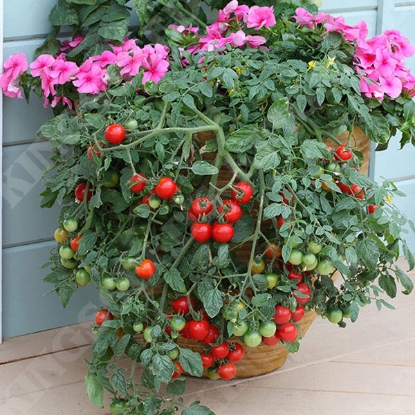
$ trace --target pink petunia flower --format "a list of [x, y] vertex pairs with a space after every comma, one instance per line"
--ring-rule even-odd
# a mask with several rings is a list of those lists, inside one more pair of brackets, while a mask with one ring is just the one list
[[28, 63], [26, 57], [23, 53], [19, 53], [9, 57], [4, 63], [4, 74], [8, 77], [12, 79], [16, 79], [20, 75], [25, 72], [28, 68]]
[[253, 28], [257, 31], [263, 27], [268, 27], [272, 26], [276, 24], [275, 15], [274, 16], [273, 6], [269, 7], [252, 6], [247, 14], [245, 18], [246, 23], [248, 28]]
[[155, 53], [150, 55], [147, 59], [143, 61], [143, 67], [148, 70], [144, 72], [143, 80], [142, 81], [143, 85], [150, 80], [157, 83], [164, 77], [168, 70], [169, 66], [169, 61], [165, 60], [159, 54]]
[[3, 92], [3, 94], [11, 98], [22, 98], [22, 91], [18, 86], [18, 81], [17, 79], [13, 79], [5, 74], [0, 74], [0, 88], [2, 88]]
[[41, 75], [44, 72], [48, 72], [55, 62], [55, 58], [51, 55], [47, 54], [41, 54], [35, 61], [30, 64], [31, 72], [32, 76], [36, 77]]
[[104, 78], [106, 74], [106, 71], [98, 65], [94, 64], [92, 60], [89, 59], [82, 64], [78, 73], [77, 78], [73, 83], [78, 89], [78, 93], [83, 93], [96, 94], [106, 89], [107, 85], [104, 81]]

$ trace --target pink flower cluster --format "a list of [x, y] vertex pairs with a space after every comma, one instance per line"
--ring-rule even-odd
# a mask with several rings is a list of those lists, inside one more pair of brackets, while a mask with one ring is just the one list
[[[77, 89], [79, 93], [97, 94], [108, 89], [108, 76], [107, 69], [110, 64], [118, 66], [125, 81], [129, 81], [132, 77], [138, 74], [142, 67], [144, 71], [143, 84], [150, 80], [157, 83], [164, 77], [169, 67], [168, 57], [169, 47], [159, 44], [147, 45], [142, 48], [138, 47], [134, 39], [125, 41], [121, 46], [111, 46], [112, 50], [104, 51], [101, 55], [90, 57], [79, 67], [73, 62], [67, 60], [64, 52], [55, 57], [48, 54], [43, 54], [30, 64], [32, 78], [40, 78], [42, 93], [44, 100], [44, 106], [50, 105], [54, 108], [59, 101], [72, 108], [72, 101], [57, 91], [57, 86], [72, 83]], [[4, 94], [10, 97], [22, 97], [22, 91], [19, 87], [20, 76], [28, 70], [28, 64], [24, 54], [17, 54], [10, 57], [4, 64], [4, 73], [0, 75], [0, 86], [3, 90]], [[72, 42], [67, 42], [63, 44], [62, 50], [76, 47], [83, 39], [79, 37]]]
[[[206, 28], [206, 36], [199, 37], [199, 44], [189, 49], [189, 52], [194, 53], [203, 50], [209, 51], [221, 48], [227, 45], [234, 47], [242, 47], [246, 45], [251, 48], [258, 48], [267, 42], [263, 36], [246, 34], [247, 29], [252, 29], [257, 31], [265, 27], [270, 27], [276, 24], [273, 7], [265, 7], [253, 6], [250, 8], [245, 5], [239, 5], [237, 0], [232, 0], [224, 9], [219, 11], [217, 21]], [[194, 36], [197, 32], [192, 28], [186, 28], [171, 26], [184, 34], [190, 30]]]
[[405, 66], [403, 60], [415, 54], [415, 47], [411, 46], [409, 40], [396, 30], [391, 30], [367, 40], [368, 31], [366, 23], [362, 21], [353, 26], [347, 25], [342, 16], [336, 18], [324, 13], [312, 14], [302, 8], [298, 8], [294, 17], [297, 23], [301, 26], [313, 27], [322, 23], [328, 32], [339, 32], [345, 40], [355, 45], [354, 61], [355, 69], [360, 78], [360, 90], [367, 97], [382, 100], [385, 95], [396, 99], [404, 90], [412, 96], [415, 96], [415, 78]]
[[28, 63], [26, 57], [23, 53], [18, 53], [20, 54], [12, 55], [4, 64], [4, 73], [0, 75], [0, 86], [3, 90], [3, 93], [7, 96], [11, 98], [22, 98], [22, 91], [19, 87], [19, 80], [20, 76], [27, 71], [28, 67]]

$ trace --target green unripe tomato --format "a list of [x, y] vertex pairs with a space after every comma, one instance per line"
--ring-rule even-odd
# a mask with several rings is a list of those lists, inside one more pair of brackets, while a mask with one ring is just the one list
[[316, 256], [312, 253], [308, 253], [303, 255], [302, 262], [307, 266], [314, 264], [317, 260]]
[[327, 310], [327, 318], [330, 322], [335, 324], [339, 323], [342, 319], [343, 318], [343, 314], [342, 310], [338, 307], [332, 307]]
[[143, 335], [145, 340], [150, 343], [153, 339], [151, 334], [152, 326], [147, 326], [144, 330]]
[[105, 274], [102, 278], [101, 282], [103, 287], [108, 290], [111, 291], [115, 289], [116, 288], [116, 284], [115, 280], [111, 275], [107, 274]]
[[131, 131], [137, 129], [138, 127], [138, 123], [136, 119], [129, 119], [124, 123], [124, 127], [127, 131]]
[[168, 351], [167, 354], [170, 359], [173, 360], [177, 359], [177, 358], [179, 355], [179, 350], [178, 348], [174, 348], [174, 349]]
[[314, 241], [310, 241], [308, 245], [308, 247], [311, 253], [316, 254], [318, 254], [322, 249], [322, 245]]
[[117, 172], [113, 171], [107, 171], [104, 173], [103, 182], [103, 186], [106, 188], [113, 188], [117, 186], [119, 182], [119, 176]]
[[74, 232], [77, 230], [78, 226], [78, 222], [76, 219], [72, 218], [67, 218], [69, 219], [64, 220], [63, 225], [64, 229], [69, 232]]
[[90, 281], [90, 274], [84, 269], [80, 269], [76, 272], [75, 277], [76, 283], [80, 286], [86, 286]]
[[266, 273], [265, 276], [268, 282], [268, 289], [271, 289], [278, 285], [278, 281], [279, 283], [279, 278], [277, 274], [275, 273]]
[[122, 277], [116, 281], [116, 287], [118, 290], [123, 292], [128, 290], [130, 287], [130, 280], [126, 277]]
[[321, 275], [329, 275], [334, 272], [335, 268], [330, 260], [324, 259], [319, 261], [317, 267], [316, 266], [317, 272]]
[[69, 269], [73, 269], [77, 267], [79, 262], [72, 258], [73, 259], [69, 259], [61, 258], [61, 263], [64, 268]]
[[125, 270], [129, 271], [133, 271], [137, 265], [137, 263], [136, 259], [132, 257], [127, 256], [121, 259], [121, 265]]
[[75, 253], [69, 245], [62, 245], [59, 249], [59, 253], [60, 257], [67, 260], [72, 259], [75, 255]]
[[296, 249], [293, 249], [289, 257], [289, 262], [293, 265], [299, 265], [302, 263], [303, 259], [303, 253], [300, 251]]
[[241, 336], [245, 335], [245, 334], [248, 330], [249, 326], [247, 322], [245, 321], [243, 321], [238, 324], [235, 325], [233, 331], [233, 335], [238, 336], [238, 337]]
[[135, 322], [133, 325], [133, 330], [137, 333], [139, 333], [143, 331], [144, 327], [142, 322]]
[[274, 335], [277, 329], [277, 328], [276, 324], [272, 321], [267, 321], [260, 324], [259, 330], [260, 334], [265, 337], [270, 337]]

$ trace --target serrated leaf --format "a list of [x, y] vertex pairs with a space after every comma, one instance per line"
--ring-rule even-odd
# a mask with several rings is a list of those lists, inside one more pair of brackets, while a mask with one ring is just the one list
[[217, 167], [213, 165], [206, 161], [196, 161], [192, 166], [191, 170], [196, 174], [199, 175], [213, 175], [218, 173], [219, 171]]
[[380, 287], [385, 291], [388, 296], [392, 298], [396, 297], [397, 291], [396, 283], [394, 279], [391, 275], [387, 274], [384, 274], [379, 277], [378, 282]]
[[405, 289], [404, 294], [410, 294], [413, 290], [414, 286], [413, 282], [407, 274], [397, 266], [396, 267], [395, 271], [397, 277], [404, 288]]
[[198, 404], [200, 403], [196, 401], [182, 411], [181, 415], [215, 415], [210, 409], [204, 406]]
[[235, 131], [228, 136], [225, 143], [225, 149], [231, 152], [236, 153], [244, 153], [249, 150], [253, 147], [260, 137], [260, 132], [259, 128], [253, 125], [247, 125]]
[[179, 271], [178, 270], [173, 268], [173, 269], [168, 270], [162, 275], [166, 283], [175, 291], [183, 293], [186, 293], [186, 287], [184, 283], [184, 281]]
[[196, 108], [193, 96], [192, 96], [189, 94], [185, 94], [182, 98], [183, 103], [190, 108]]
[[122, 356], [120, 355], [124, 354], [126, 348], [130, 340], [131, 336], [130, 334], [125, 334], [119, 339], [118, 339], [113, 347], [114, 354], [117, 356]]
[[127, 396], [128, 394], [127, 390], [127, 386], [125, 377], [123, 373], [126, 369], [120, 369], [114, 373], [111, 377], [111, 383], [117, 391], [118, 390], [123, 396]]
[[199, 353], [193, 351], [185, 348], [180, 347], [179, 361], [185, 371], [189, 373], [192, 376], [201, 377], [203, 373], [202, 361]]
[[87, 393], [89, 398], [94, 405], [100, 408], [104, 408], [103, 398], [104, 398], [103, 388], [101, 384], [99, 382], [96, 375], [91, 373], [87, 374], [85, 378], [86, 390]]
[[214, 289], [206, 292], [203, 296], [203, 302], [204, 308], [208, 315], [212, 318], [219, 314], [220, 311], [223, 305], [223, 299], [224, 293], [215, 287]]
[[84, 117], [88, 124], [92, 126], [97, 129], [100, 129], [104, 127], [107, 122], [107, 118], [100, 114], [92, 114], [88, 113], [90, 114], [85, 114]]
[[152, 360], [152, 370], [155, 376], [162, 382], [167, 383], [171, 378], [173, 374], [174, 370], [174, 364], [170, 358], [166, 355], [155, 354]]
[[289, 103], [288, 99], [284, 97], [279, 99], [272, 104], [269, 109], [267, 115], [268, 120], [273, 124], [274, 129], [279, 129], [284, 127], [288, 122], [290, 117], [289, 114]]

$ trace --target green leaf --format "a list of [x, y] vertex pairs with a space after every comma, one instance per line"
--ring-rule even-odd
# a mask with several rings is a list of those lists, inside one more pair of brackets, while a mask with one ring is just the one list
[[92, 126], [97, 129], [100, 129], [104, 127], [107, 122], [107, 118], [100, 114], [92, 114], [88, 113], [90, 114], [85, 114], [84, 117], [88, 124]]
[[78, 254], [81, 255], [86, 255], [88, 251], [92, 249], [94, 246], [97, 240], [97, 236], [95, 233], [91, 232], [85, 232], [80, 239], [79, 242]]
[[259, 128], [253, 125], [247, 125], [238, 130], [231, 133], [227, 138], [225, 144], [225, 149], [231, 152], [240, 154], [250, 150], [261, 137]]
[[217, 167], [213, 165], [206, 161], [196, 161], [192, 166], [191, 170], [196, 174], [199, 175], [213, 175], [218, 173], [219, 171]]
[[279, 166], [281, 159], [279, 155], [279, 151], [274, 151], [270, 145], [260, 149], [255, 155], [254, 162], [254, 166], [259, 169], [261, 169], [265, 171], [272, 170]]
[[173, 374], [174, 370], [174, 364], [170, 358], [166, 355], [157, 354], [153, 357], [152, 364], [152, 370], [155, 376], [162, 382], [167, 383], [171, 378]]
[[186, 293], [186, 287], [184, 283], [184, 281], [180, 273], [177, 269], [173, 268], [174, 269], [167, 270], [163, 275], [164, 280], [165, 280], [172, 289], [172, 290], [183, 293]]
[[113, 2], [107, 10], [106, 13], [102, 18], [102, 22], [108, 23], [125, 19], [128, 21], [130, 17], [130, 14], [128, 9], [127, 8]]
[[241, 242], [251, 236], [254, 232], [254, 219], [250, 216], [244, 216], [237, 222], [236, 222], [234, 227], [235, 229], [235, 233], [233, 239], [232, 237], [232, 242], [235, 243]]
[[179, 361], [185, 371], [189, 373], [192, 376], [201, 377], [203, 373], [202, 361], [199, 353], [193, 351], [185, 348], [180, 347]]
[[122, 395], [127, 396], [128, 394], [126, 381], [125, 377], [123, 373], [126, 369], [118, 369], [111, 377], [111, 382], [112, 384]]
[[378, 282], [380, 287], [385, 291], [388, 296], [392, 298], [396, 297], [397, 290], [396, 283], [393, 277], [389, 274], [384, 274], [379, 277]]
[[271, 294], [267, 293], [264, 293], [253, 296], [251, 301], [254, 306], [259, 308], [264, 306], [268, 304], [268, 303], [271, 298]]
[[413, 270], [415, 266], [415, 260], [414, 255], [409, 247], [407, 242], [405, 240], [403, 243], [403, 249], [405, 258], [408, 262], [409, 269], [407, 270], [409, 271]]
[[323, 143], [316, 140], [305, 140], [301, 145], [300, 150], [305, 159], [311, 159], [315, 160], [325, 158], [329, 158], [330, 154], [326, 145]]
[[193, 96], [189, 94], [185, 94], [182, 98], [184, 104], [190, 108], [196, 108]]
[[184, 378], [178, 378], [168, 383], [166, 387], [166, 391], [167, 395], [174, 396], [181, 395], [185, 392], [186, 384], [186, 379]]
[[122, 43], [124, 39], [127, 34], [129, 22], [126, 18], [125, 20], [120, 20], [108, 23], [106, 23], [98, 29], [98, 34], [105, 39], [116, 40]]
[[49, 19], [50, 23], [54, 26], [68, 26], [80, 24], [79, 23], [78, 15], [74, 7], [69, 4], [64, 0], [59, 0], [57, 5], [53, 7], [49, 15]]
[[114, 355], [119, 356], [121, 356], [123, 353], [124, 355], [125, 350], [128, 345], [131, 338], [131, 335], [129, 334], [125, 334], [119, 339], [118, 339], [113, 347]]
[[77, 289], [77, 284], [73, 281], [66, 281], [64, 284], [60, 285], [58, 289], [57, 288], [57, 293], [63, 307], [65, 308], [69, 302], [70, 299]]
[[272, 104], [269, 109], [267, 115], [268, 120], [273, 124], [274, 129], [280, 129], [284, 127], [288, 123], [290, 118], [289, 109], [289, 100], [285, 97], [279, 99]]
[[146, 204], [141, 204], [134, 208], [133, 212], [137, 215], [142, 218], [148, 218], [151, 213], [151, 211], [150, 207]]
[[104, 397], [103, 388], [101, 384], [99, 382], [96, 375], [91, 373], [90, 373], [85, 376], [86, 391], [87, 393], [89, 398], [94, 405], [100, 408], [104, 408], [104, 404], [103, 401]]
[[202, 299], [204, 308], [209, 316], [210, 317], [212, 318], [219, 314], [220, 311], [223, 305], [223, 299], [224, 293], [215, 287], [214, 289], [209, 291], [204, 294]]
[[396, 265], [395, 271], [398, 279], [404, 288], [405, 289], [404, 294], [410, 294], [413, 290], [414, 286], [413, 282], [407, 274], [397, 266]]
[[216, 415], [210, 409], [205, 406], [199, 405], [199, 401], [194, 401], [190, 406], [186, 408], [182, 411], [181, 415]]
[[350, 310], [349, 308], [350, 318], [353, 323], [354, 322], [357, 320], [359, 313], [360, 309], [358, 303], [356, 302], [354, 302], [350, 304]]

